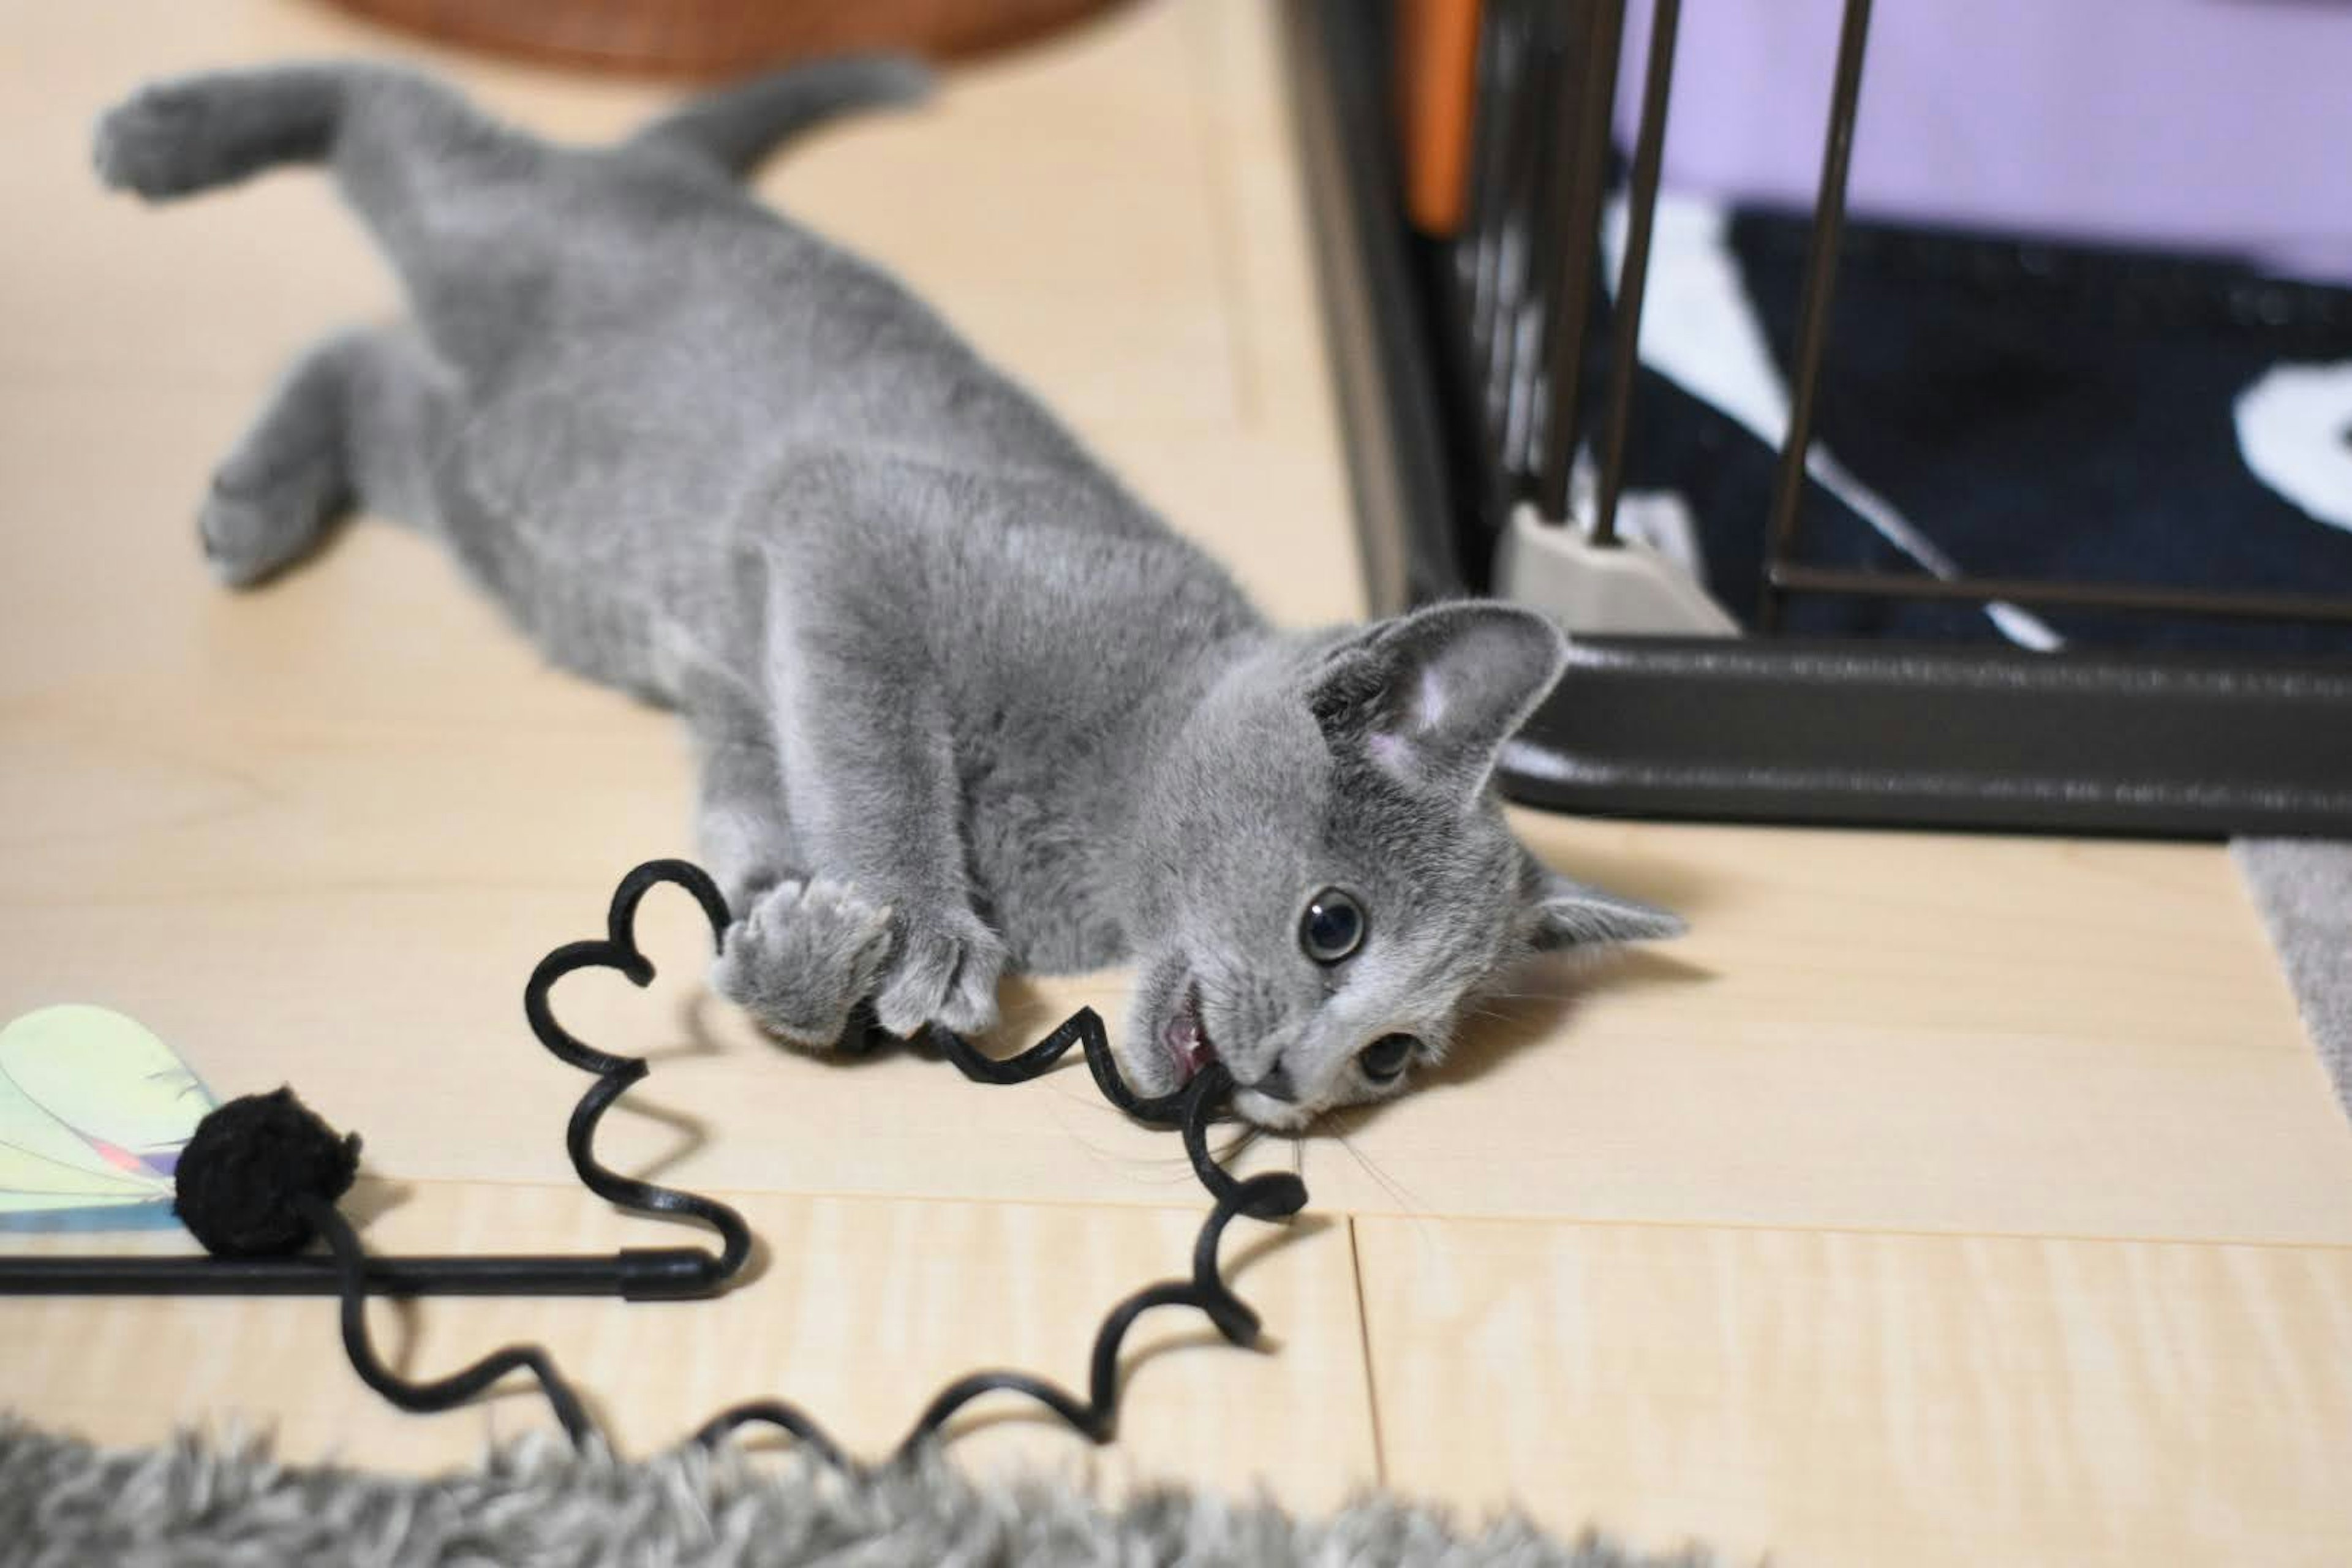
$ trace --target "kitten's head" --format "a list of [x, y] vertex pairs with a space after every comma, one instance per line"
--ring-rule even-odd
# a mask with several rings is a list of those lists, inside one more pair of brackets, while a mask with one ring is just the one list
[[1544, 870], [1508, 832], [1489, 779], [1498, 750], [1559, 678], [1566, 654], [1562, 636], [1542, 616], [1502, 605], [1458, 602], [1339, 635], [1286, 641], [1231, 668], [1194, 710], [1141, 803], [1142, 851], [1129, 926], [1141, 972], [1120, 1058], [1139, 1091], [1164, 1093], [1218, 1058], [1237, 1080], [1236, 1110], [1259, 1124], [1295, 1129], [1332, 1106], [1391, 1096], [1444, 1051], [1467, 1005], [1520, 960], [1552, 948], [1675, 934], [1681, 923], [1670, 914], [1565, 880]]

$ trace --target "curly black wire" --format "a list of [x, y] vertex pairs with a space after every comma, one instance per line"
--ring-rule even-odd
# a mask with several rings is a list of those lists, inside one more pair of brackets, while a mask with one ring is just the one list
[[366, 1258], [352, 1227], [335, 1206], [305, 1194], [294, 1200], [310, 1223], [328, 1242], [339, 1274], [341, 1336], [349, 1360], [362, 1381], [398, 1408], [412, 1413], [437, 1413], [462, 1405], [513, 1371], [525, 1368], [535, 1376], [553, 1413], [575, 1447], [583, 1449], [602, 1435], [584, 1405], [544, 1349], [536, 1345], [508, 1346], [446, 1377], [424, 1384], [408, 1379], [388, 1368], [373, 1350], [366, 1321]]
[[725, 1287], [747, 1265], [753, 1240], [739, 1212], [715, 1200], [622, 1175], [599, 1163], [593, 1152], [594, 1132], [603, 1115], [627, 1089], [648, 1075], [650, 1067], [643, 1058], [619, 1057], [590, 1047], [565, 1030], [554, 1016], [548, 995], [559, 979], [583, 968], [613, 968], [642, 989], [654, 979], [655, 968], [635, 943], [635, 912], [646, 893], [663, 882], [680, 886], [694, 897], [710, 924], [715, 946], [722, 942], [730, 919], [725, 899], [708, 874], [688, 861], [662, 858], [637, 866], [619, 884], [608, 908], [606, 938], [571, 942], [550, 952], [538, 963], [525, 987], [526, 1020], [542, 1045], [557, 1058], [598, 1078], [577, 1104], [567, 1127], [566, 1148], [578, 1177], [591, 1191], [619, 1207], [649, 1215], [690, 1218], [712, 1226], [723, 1244], [718, 1257], [689, 1250], [672, 1254], [678, 1265], [632, 1283], [629, 1299], [667, 1299], [711, 1294]]
[[1234, 1086], [1228, 1070], [1222, 1062], [1211, 1061], [1187, 1084], [1165, 1095], [1149, 1099], [1136, 1096], [1119, 1073], [1100, 1017], [1089, 1007], [1082, 1007], [1043, 1040], [1008, 1058], [992, 1058], [953, 1033], [931, 1026], [921, 1037], [971, 1079], [998, 1086], [1031, 1081], [1054, 1067], [1074, 1045], [1082, 1044], [1090, 1073], [1108, 1100], [1132, 1117], [1148, 1124], [1180, 1127], [1192, 1166], [1212, 1197], [1222, 1201], [1235, 1191], [1237, 1180], [1213, 1160], [1207, 1146], [1207, 1125]]
[[[930, 1025], [919, 1038], [950, 1060], [967, 1079], [997, 1086], [1031, 1081], [1056, 1065], [1074, 1045], [1082, 1046], [1087, 1065], [1099, 1092], [1117, 1108], [1133, 1119], [1152, 1126], [1176, 1126], [1182, 1119], [1188, 1086], [1154, 1098], [1138, 1097], [1119, 1072], [1101, 1018], [1091, 1007], [1082, 1007], [1044, 1039], [1010, 1058], [992, 1058], [955, 1033]], [[1210, 1070], [1223, 1070], [1214, 1063]]]
[[[1217, 1266], [1222, 1235], [1237, 1215], [1269, 1222], [1286, 1219], [1306, 1206], [1307, 1189], [1296, 1174], [1275, 1172], [1238, 1180], [1210, 1158], [1206, 1129], [1233, 1088], [1223, 1064], [1213, 1063], [1172, 1094], [1148, 1099], [1135, 1096], [1117, 1071], [1099, 1016], [1084, 1007], [1037, 1044], [1006, 1059], [990, 1058], [949, 1031], [929, 1030], [925, 1038], [971, 1079], [1000, 1085], [1030, 1081], [1082, 1044], [1091, 1074], [1108, 1100], [1139, 1121], [1181, 1127], [1189, 1157], [1215, 1201], [1196, 1238], [1191, 1279], [1149, 1285], [1114, 1305], [1098, 1331], [1090, 1353], [1087, 1397], [1082, 1401], [1052, 1381], [1015, 1370], [987, 1370], [959, 1378], [932, 1399], [892, 1454], [896, 1464], [946, 1436], [946, 1426], [968, 1404], [993, 1392], [1023, 1394], [1098, 1445], [1115, 1436], [1119, 1398], [1119, 1352], [1128, 1331], [1145, 1312], [1181, 1305], [1201, 1311], [1228, 1342], [1247, 1349], [1260, 1342], [1261, 1320], [1226, 1284]], [[554, 1019], [547, 996], [558, 979], [583, 967], [612, 967], [644, 987], [655, 973], [633, 935], [636, 908], [648, 889], [667, 881], [694, 895], [721, 942], [730, 920], [723, 898], [705, 872], [683, 860], [657, 860], [639, 866], [625, 877], [611, 900], [605, 939], [568, 943], [543, 958], [525, 987], [525, 1012], [535, 1036], [558, 1058], [597, 1076], [569, 1120], [566, 1145], [575, 1170], [590, 1191], [631, 1212], [696, 1220], [714, 1227], [723, 1242], [719, 1256], [686, 1248], [629, 1255], [672, 1264], [630, 1297], [710, 1294], [729, 1283], [748, 1261], [752, 1237], [739, 1213], [715, 1200], [622, 1176], [593, 1155], [593, 1133], [605, 1110], [651, 1069], [644, 1059], [603, 1053], [572, 1037]], [[311, 1220], [327, 1238], [336, 1261], [344, 1349], [362, 1380], [403, 1410], [433, 1413], [462, 1404], [516, 1369], [530, 1371], [576, 1447], [602, 1439], [596, 1423], [545, 1351], [536, 1345], [509, 1346], [447, 1377], [424, 1384], [404, 1378], [382, 1363], [370, 1342], [364, 1311], [367, 1260], [350, 1225], [331, 1206], [309, 1200]], [[692, 1440], [708, 1447], [747, 1426], [763, 1426], [783, 1430], [817, 1458], [847, 1473], [861, 1468], [813, 1417], [791, 1404], [765, 1399], [732, 1406], [698, 1428]], [[852, 1028], [862, 1049], [875, 1043], [870, 1023]]]
[[[1018, 1370], [991, 1369], [961, 1376], [934, 1397], [893, 1452], [892, 1463], [905, 1462], [926, 1445], [944, 1439], [948, 1424], [968, 1405], [990, 1393], [1014, 1393], [1034, 1401], [1095, 1444], [1108, 1443], [1115, 1437], [1120, 1393], [1119, 1353], [1128, 1330], [1145, 1313], [1161, 1307], [1186, 1306], [1202, 1312], [1226, 1341], [1244, 1349], [1258, 1345], [1262, 1324], [1257, 1313], [1231, 1290], [1218, 1268], [1218, 1253], [1223, 1231], [1237, 1215], [1269, 1222], [1288, 1218], [1304, 1207], [1308, 1196], [1302, 1180], [1290, 1173], [1268, 1173], [1239, 1181], [1207, 1159], [1204, 1130], [1231, 1082], [1218, 1080], [1214, 1066], [1179, 1093], [1188, 1147], [1197, 1149], [1196, 1165], [1222, 1189], [1196, 1239], [1191, 1279], [1158, 1282], [1135, 1292], [1113, 1307], [1097, 1331], [1089, 1358], [1088, 1394], [1084, 1401], [1052, 1381]], [[695, 1441], [707, 1446], [749, 1426], [780, 1426], [840, 1466], [839, 1449], [803, 1413], [791, 1406], [758, 1401], [724, 1411], [698, 1431]]]

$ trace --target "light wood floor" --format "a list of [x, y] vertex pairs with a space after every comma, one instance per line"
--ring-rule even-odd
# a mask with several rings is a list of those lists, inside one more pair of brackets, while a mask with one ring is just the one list
[[[1025, 1419], [987, 1424], [964, 1458], [1217, 1482], [1318, 1507], [1378, 1480], [1455, 1505], [1810, 1563], [2344, 1563], [2352, 1536], [2352, 1149], [2231, 868], [2216, 847], [1622, 825], [1524, 817], [1523, 829], [1557, 864], [1682, 908], [1693, 936], [1588, 977], [1542, 973], [1439, 1080], [1348, 1132], [1253, 1152], [1303, 1166], [1317, 1214], [1283, 1241], [1237, 1226], [1238, 1280], [1281, 1341], [1271, 1357], [1234, 1353], [1186, 1322], [1150, 1325], [1118, 1445], [1096, 1453]], [[4, 0], [0, 38], [0, 1019], [49, 1000], [102, 1001], [145, 1019], [227, 1094], [288, 1082], [367, 1143], [372, 1243], [388, 1251], [657, 1244], [570, 1185], [560, 1128], [581, 1082], [530, 1042], [516, 998], [541, 951], [593, 931], [611, 882], [638, 858], [688, 850], [685, 750], [663, 717], [545, 669], [417, 539], [366, 525], [284, 584], [244, 597], [215, 591], [199, 566], [190, 521], [207, 473], [286, 359], [315, 332], [389, 308], [390, 283], [320, 181], [296, 174], [160, 215], [100, 195], [86, 172], [90, 116], [141, 77], [195, 66], [394, 45], [297, 0]], [[933, 108], [840, 129], [769, 173], [762, 191], [905, 273], [1291, 621], [1346, 616], [1359, 592], [1270, 11], [1246, 0], [1156, 0], [1044, 50], [958, 76]], [[545, 1340], [638, 1452], [754, 1394], [801, 1399], [864, 1447], [890, 1442], [942, 1379], [979, 1363], [1024, 1364], [1077, 1384], [1099, 1310], [1136, 1283], [1181, 1270], [1202, 1203], [1171, 1141], [1125, 1126], [1076, 1075], [992, 1091], [913, 1059], [831, 1068], [780, 1056], [699, 992], [696, 925], [680, 900], [648, 910], [656, 987], [584, 976], [562, 999], [581, 1034], [658, 1057], [644, 1115], [614, 1118], [612, 1157], [732, 1194], [766, 1238], [766, 1272], [724, 1301], [682, 1306], [443, 1300], [375, 1310], [407, 1365], [439, 1371], [515, 1336]], [[521, 1397], [438, 1418], [400, 1416], [356, 1384], [319, 1301], [0, 1301], [0, 1405], [114, 1442], [155, 1440], [184, 1421], [273, 1426], [288, 1455], [441, 1467], [545, 1418]], [[653, 110], [656, 92], [447, 61], [488, 101], [555, 135], [603, 138]], [[1119, 974], [1019, 986], [1007, 1043], [1087, 1000], [1118, 1016]]]

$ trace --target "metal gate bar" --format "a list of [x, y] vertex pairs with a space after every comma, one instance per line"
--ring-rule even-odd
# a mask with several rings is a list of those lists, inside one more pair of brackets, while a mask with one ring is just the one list
[[1624, 0], [1586, 0], [1580, 9], [1584, 26], [1568, 33], [1581, 42], [1578, 90], [1561, 95], [1559, 127], [1570, 139], [1554, 148], [1550, 181], [1539, 184], [1549, 209], [1528, 226], [1549, 240], [1536, 254], [1554, 263], [1537, 276], [1545, 347], [1544, 395], [1532, 425], [1537, 442], [1527, 467], [1536, 473], [1536, 501], [1545, 518], [1567, 518], [1574, 456], [1582, 438], [1580, 404], [1590, 315], [1600, 248], [1595, 242], [1604, 199]]
[[1803, 292], [1797, 331], [1793, 397], [1767, 528], [1766, 571], [1759, 610], [1759, 630], [1769, 635], [1778, 629], [1786, 592], [1776, 569], [1795, 553], [1822, 363], [1828, 333], [1871, 5], [1871, 0], [1846, 0], [1841, 28], [1833, 89], [1818, 195], [1804, 266]]
[[1622, 488], [1654, 209], [1662, 175], [1663, 150], [1681, 0], [1657, 0], [1649, 47], [1628, 214], [1626, 243], [1618, 291], [1599, 500], [1592, 540], [1602, 546], [1616, 542], [1616, 516]]

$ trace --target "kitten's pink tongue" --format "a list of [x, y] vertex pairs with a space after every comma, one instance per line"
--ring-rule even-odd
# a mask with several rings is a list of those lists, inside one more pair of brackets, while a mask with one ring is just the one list
[[1162, 1044], [1187, 1082], [1215, 1057], [1215, 1050], [1202, 1031], [1196, 1000], [1189, 997], [1186, 1004], [1176, 1012], [1163, 1030]]

